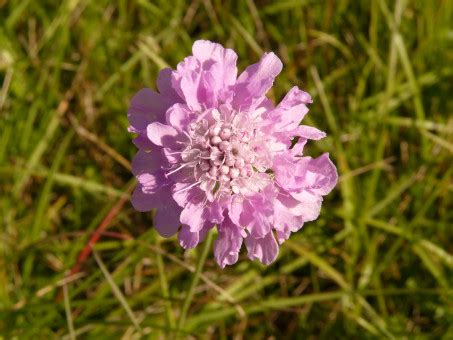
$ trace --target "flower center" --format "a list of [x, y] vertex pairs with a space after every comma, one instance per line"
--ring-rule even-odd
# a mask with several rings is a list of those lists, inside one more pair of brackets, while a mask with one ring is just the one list
[[208, 132], [209, 140], [206, 149], [209, 154], [209, 160], [203, 160], [201, 164], [201, 170], [207, 172], [211, 178], [225, 184], [240, 177], [247, 177], [251, 176], [253, 169], [252, 165], [255, 158], [250, 151], [248, 143], [249, 141], [248, 133], [245, 131], [241, 131], [230, 124], [221, 124], [217, 123], [213, 126], [211, 126]]
[[189, 138], [190, 142], [182, 153], [183, 168], [187, 166], [194, 168], [194, 176], [196, 181], [205, 192], [210, 192], [215, 196], [232, 192], [237, 193], [242, 182], [252, 176], [255, 170], [254, 165], [256, 158], [256, 153], [252, 148], [250, 143], [255, 131], [249, 126], [240, 126], [234, 118], [230, 122], [217, 120], [210, 124], [204, 118], [196, 122], [192, 122], [189, 126], [187, 135]]

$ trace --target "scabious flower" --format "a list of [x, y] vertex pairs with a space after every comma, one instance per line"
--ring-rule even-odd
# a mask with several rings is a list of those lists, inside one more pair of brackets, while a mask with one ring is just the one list
[[274, 261], [278, 253], [278, 246], [307, 222], [315, 220], [319, 215], [323, 196], [328, 194], [337, 183], [337, 172], [327, 153], [315, 158], [303, 156], [303, 149], [308, 140], [318, 140], [325, 137], [325, 133], [313, 127], [299, 124], [309, 110], [306, 105], [312, 102], [310, 95], [296, 87], [292, 88], [277, 106], [265, 96], [282, 68], [282, 63], [274, 53], [265, 53], [259, 62], [248, 67], [237, 78], [236, 53], [216, 43], [201, 40], [194, 43], [191, 56], [185, 58], [175, 70], [163, 69], [157, 79], [157, 92], [147, 88], [141, 90], [132, 98], [128, 114], [130, 124], [129, 131], [136, 134], [134, 141], [139, 150], [131, 165], [138, 184], [132, 196], [132, 204], [136, 210], [145, 212], [157, 208], [154, 221], [156, 230], [165, 238], [179, 232], [179, 242], [185, 249], [195, 247], [215, 225], [218, 231], [218, 237], [214, 245], [215, 259], [222, 268], [237, 262], [241, 247], [244, 241], [250, 259], [257, 259], [267, 265]]

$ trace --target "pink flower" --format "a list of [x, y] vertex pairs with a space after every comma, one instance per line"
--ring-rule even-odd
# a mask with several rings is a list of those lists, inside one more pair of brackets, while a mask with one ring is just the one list
[[[158, 92], [143, 88], [132, 99], [128, 115], [130, 125], [129, 130], [138, 136], [133, 140], [139, 150], [133, 161], [133, 172], [139, 182], [132, 196], [132, 205], [139, 211], [149, 211], [156, 207], [155, 227], [162, 236], [168, 237], [178, 232], [181, 247], [192, 248], [202, 241], [211, 228], [217, 226], [219, 236], [214, 245], [215, 259], [222, 268], [237, 262], [239, 252], [244, 241], [250, 259], [257, 259], [266, 264], [273, 262], [278, 254], [278, 244], [282, 244], [292, 233], [298, 231], [305, 222], [315, 220], [319, 215], [323, 196], [328, 194], [337, 183], [337, 172], [327, 153], [315, 158], [302, 156], [303, 148], [308, 140], [318, 140], [325, 137], [325, 133], [315, 128], [299, 124], [309, 110], [306, 105], [312, 102], [309, 94], [294, 86], [278, 105], [274, 105], [265, 95], [282, 69], [282, 63], [274, 53], [266, 53], [259, 62], [250, 66], [237, 77], [236, 52], [208, 41], [196, 41], [193, 46], [193, 54], [179, 63], [176, 70], [166, 69], [161, 71], [157, 80]], [[298, 137], [297, 143], [291, 148], [293, 137]]]

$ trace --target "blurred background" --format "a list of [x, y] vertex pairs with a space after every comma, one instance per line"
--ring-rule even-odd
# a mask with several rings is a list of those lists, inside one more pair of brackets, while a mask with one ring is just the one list
[[[117, 0], [0, 0], [0, 339], [27, 339], [202, 338], [211, 339], [348, 338], [453, 338], [452, 288], [453, 260], [453, 114], [453, 2], [449, 0], [338, 0], [232, 1], [210, 0]], [[136, 151], [127, 128], [126, 112], [131, 96], [142, 87], [153, 87], [159, 69], [174, 66], [191, 52], [192, 41], [200, 38], [213, 40], [238, 51], [240, 70], [257, 61], [265, 51], [275, 51], [285, 65], [269, 96], [277, 102], [295, 84], [314, 96], [306, 122], [327, 132], [329, 137], [306, 148], [314, 156], [329, 151], [341, 175], [337, 188], [325, 199], [320, 219], [307, 225], [280, 248], [278, 260], [268, 268], [248, 260], [243, 251], [238, 264], [220, 271], [210, 249], [204, 266], [199, 265], [204, 245], [187, 252], [180, 248], [175, 238], [161, 239], [153, 229], [152, 215], [135, 212], [128, 201], [133, 182], [129, 164]]]

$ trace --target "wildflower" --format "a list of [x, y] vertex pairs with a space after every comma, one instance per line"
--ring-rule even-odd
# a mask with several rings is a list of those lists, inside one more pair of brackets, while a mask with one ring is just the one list
[[[274, 53], [265, 53], [259, 62], [248, 67], [237, 78], [236, 53], [216, 43], [201, 40], [194, 43], [191, 56], [185, 58], [175, 70], [163, 69], [157, 79], [158, 92], [143, 88], [132, 99], [128, 115], [130, 125], [129, 130], [138, 136], [133, 140], [139, 150], [133, 161], [133, 172], [139, 182], [132, 196], [132, 205], [139, 211], [149, 211], [156, 207], [155, 227], [162, 236], [167, 237], [179, 232], [179, 242], [183, 248], [192, 248], [202, 241], [211, 228], [217, 227], [218, 237], [214, 245], [215, 259], [222, 268], [237, 262], [241, 246], [244, 241], [250, 259], [257, 259], [267, 265], [274, 261], [278, 253], [278, 247], [306, 222], [315, 220], [319, 215], [323, 196], [328, 194], [337, 183], [337, 172], [327, 153], [315, 158], [303, 156], [303, 149], [308, 140], [318, 140], [325, 137], [325, 133], [313, 127], [299, 124], [309, 110], [306, 105], [312, 102], [310, 95], [296, 87], [292, 88], [278, 105], [274, 106], [265, 95], [282, 69], [282, 63]], [[293, 145], [294, 137], [298, 141]]]

